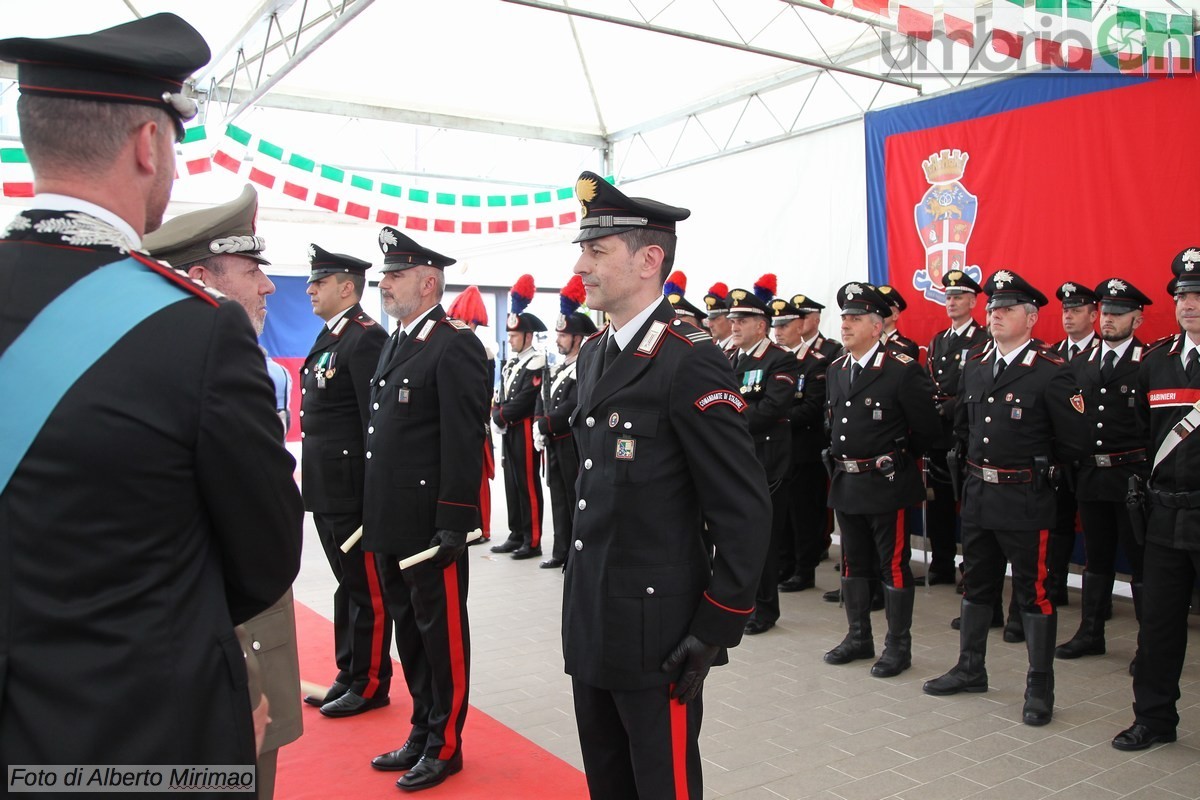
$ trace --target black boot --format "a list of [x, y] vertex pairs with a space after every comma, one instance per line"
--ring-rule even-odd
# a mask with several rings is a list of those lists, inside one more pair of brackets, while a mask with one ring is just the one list
[[886, 615], [888, 627], [883, 655], [871, 668], [871, 674], [876, 677], [885, 678], [896, 676], [911, 666], [911, 628], [915, 591], [914, 587], [902, 588], [885, 586]]
[[1080, 626], [1073, 638], [1055, 649], [1056, 658], [1073, 659], [1088, 655], [1103, 655], [1107, 651], [1104, 634], [1105, 620], [1103, 613], [1105, 598], [1111, 599], [1114, 576], [1085, 572], [1083, 577], [1082, 608], [1082, 617]]
[[[1142, 617], [1141, 611], [1142, 607], [1142, 598], [1143, 584], [1140, 582], [1132, 582], [1130, 586], [1134, 604], [1135, 613], [1135, 617], [1139, 624], [1139, 630]], [[1135, 676], [1137, 667], [1138, 656], [1135, 648], [1135, 655], [1129, 665], [1128, 671], [1130, 676]]]
[[872, 580], [870, 600], [870, 611], [876, 611], [883, 610], [886, 603], [884, 589], [884, 585], [881, 579], [876, 578]]
[[[1002, 605], [999, 597], [993, 607], [993, 614], [990, 628], [997, 629], [1005, 627], [1005, 619]], [[950, 622], [950, 627], [955, 630], [960, 630], [961, 622], [961, 617], [956, 617]]]
[[871, 658], [875, 656], [870, 618], [871, 586], [872, 579], [864, 578], [842, 578], [841, 592], [848, 621], [848, 633], [840, 644], [825, 654], [824, 659], [826, 663], [838, 665], [849, 663], [855, 660]]
[[1067, 588], [1067, 580], [1070, 570], [1071, 557], [1074, 550], [1076, 537], [1073, 531], [1071, 535], [1050, 535], [1050, 575], [1047, 584], [1047, 591], [1053, 604], [1056, 608], [1069, 606], [1069, 600]]
[[1023, 722], [1028, 725], [1039, 726], [1049, 723], [1052, 719], [1054, 700], [1054, 681], [1053, 666], [1056, 629], [1056, 613], [1048, 615], [1024, 613], [1023, 618], [1029, 662], [1029, 666], [1023, 711]]
[[964, 599], [961, 604], [960, 645], [960, 655], [958, 663], [947, 673], [924, 684], [923, 692], [933, 695], [950, 695], [962, 692], [986, 692], [988, 688], [985, 660], [987, 637], [992, 610], [989, 606], [970, 602]]
[[1010, 643], [1017, 643], [1025, 641], [1025, 635], [1022, 623], [1022, 616], [1017, 604], [1015, 590], [1013, 590], [1008, 609], [1008, 618], [1003, 631], [1003, 641]]

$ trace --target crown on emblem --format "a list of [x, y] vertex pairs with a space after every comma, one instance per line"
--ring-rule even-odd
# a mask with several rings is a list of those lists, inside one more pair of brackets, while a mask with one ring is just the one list
[[850, 283], [845, 288], [845, 296], [847, 300], [851, 299], [852, 297], [863, 293], [863, 288], [859, 285], [855, 283]]
[[932, 184], [943, 184], [961, 179], [964, 173], [970, 155], [957, 149], [953, 150], [945, 149], [932, 155], [921, 163], [928, 182]]
[[1002, 284], [1013, 282], [1014, 279], [1012, 274], [1005, 270], [1001, 270], [993, 276], [993, 283], [999, 288], [1003, 288]]
[[1124, 282], [1118, 279], [1111, 279], [1107, 284], [1108, 291], [1112, 293], [1117, 293], [1126, 291], [1128, 287]]
[[1067, 282], [1062, 285], [1061, 290], [1062, 294], [1068, 297], [1079, 290], [1072, 282]]

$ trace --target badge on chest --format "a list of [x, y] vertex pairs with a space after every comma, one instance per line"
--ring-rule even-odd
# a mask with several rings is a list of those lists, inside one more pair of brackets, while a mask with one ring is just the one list
[[615, 456], [616, 460], [632, 461], [635, 457], [635, 449], [636, 443], [635, 439], [622, 437], [617, 439], [616, 445]]
[[317, 385], [319, 389], [325, 389], [327, 385], [327, 381], [335, 376], [336, 372], [336, 352], [324, 352], [319, 357], [314, 370], [316, 375]]

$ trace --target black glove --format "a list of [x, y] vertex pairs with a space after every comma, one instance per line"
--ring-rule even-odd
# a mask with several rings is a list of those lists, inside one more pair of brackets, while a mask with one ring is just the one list
[[467, 533], [438, 529], [431, 541], [431, 545], [440, 548], [430, 560], [430, 564], [437, 569], [444, 569], [457, 560], [465, 550]]
[[682, 666], [683, 670], [670, 697], [677, 699], [680, 704], [685, 704], [698, 697], [710, 668], [720, 651], [720, 646], [707, 644], [689, 633], [677, 646], [662, 665], [661, 670], [667, 673], [675, 672]]

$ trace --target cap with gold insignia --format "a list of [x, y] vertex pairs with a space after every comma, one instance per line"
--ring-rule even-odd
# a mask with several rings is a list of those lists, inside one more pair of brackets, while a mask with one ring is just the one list
[[677, 316], [690, 316], [699, 321], [707, 318], [707, 314], [688, 301], [685, 297], [687, 282], [686, 274], [678, 270], [671, 273], [664, 284], [663, 293], [676, 312]]
[[772, 300], [777, 288], [777, 277], [770, 272], [761, 276], [755, 283], [751, 292], [744, 289], [733, 289], [729, 295], [729, 319], [736, 319], [757, 316], [770, 320], [771, 310], [767, 304]]
[[729, 310], [729, 290], [727, 285], [722, 282], [718, 282], [712, 285], [704, 298], [706, 305], [708, 316], [719, 316], [726, 315]]
[[536, 287], [532, 275], [527, 274], [520, 276], [510, 291], [510, 312], [507, 318], [506, 330], [510, 332], [540, 332], [548, 330], [543, 322], [533, 314], [525, 312], [536, 292]]
[[330, 275], [339, 274], [350, 274], [365, 275], [366, 270], [372, 267], [371, 263], [349, 255], [332, 253], [327, 251], [315, 244], [310, 244], [308, 252], [310, 264], [310, 276], [307, 282], [312, 283]]
[[560, 333], [568, 333], [574, 335], [589, 336], [598, 330], [590, 317], [578, 311], [585, 301], [586, 297], [586, 291], [583, 285], [581, 276], [573, 275], [566, 285], [560, 292], [560, 315], [556, 324], [556, 331]]
[[1123, 314], [1142, 309], [1145, 305], [1149, 305], [1153, 303], [1148, 297], [1129, 282], [1119, 278], [1110, 278], [1098, 284], [1095, 288], [1094, 293], [1098, 299], [1101, 311], [1118, 314]]
[[688, 218], [691, 213], [689, 209], [671, 206], [651, 199], [627, 196], [600, 176], [590, 171], [584, 171], [578, 179], [575, 187], [577, 199], [581, 202], [582, 217], [580, 223], [580, 232], [574, 240], [576, 243], [620, 233], [639, 228], [646, 228], [675, 234], [675, 223]]
[[878, 293], [883, 297], [889, 308], [897, 310], [902, 312], [907, 309], [907, 303], [903, 296], [893, 287], [887, 284], [877, 286]]
[[180, 17], [169, 13], [159, 13], [92, 33], [45, 39], [19, 37], [0, 40], [0, 60], [18, 63], [18, 83], [22, 93], [27, 94], [102, 102], [147, 105], [166, 111], [175, 123], [177, 138], [182, 138], [182, 122], [194, 118], [199, 110], [195, 101], [183, 94], [185, 79], [211, 59], [209, 47], [199, 33]]
[[983, 291], [990, 297], [987, 306], [988, 310], [1028, 303], [1041, 308], [1049, 303], [1045, 295], [1011, 270], [1001, 269], [993, 273], [984, 284]]
[[464, 323], [484, 326], [488, 325], [488, 314], [478, 287], [470, 285], [458, 295], [447, 310], [447, 315]]
[[969, 293], [978, 295], [982, 290], [978, 283], [961, 270], [952, 270], [943, 276], [943, 285], [946, 296]]
[[768, 304], [772, 315], [772, 326], [781, 327], [786, 325], [790, 322], [813, 313], [819, 313], [825, 307], [810, 297], [803, 294], [795, 294], [790, 299], [776, 298]]
[[873, 313], [885, 318], [891, 315], [891, 309], [887, 301], [873, 284], [859, 281], [845, 284], [838, 290], [837, 301], [843, 315], [861, 315]]
[[230, 254], [248, 257], [261, 264], [271, 263], [261, 255], [266, 241], [256, 234], [257, 193], [248, 183], [237, 198], [227, 203], [183, 214], [168, 221], [145, 237], [143, 247], [156, 258], [166, 261], [176, 268], [182, 269], [198, 261], [217, 255]]
[[1168, 285], [1168, 291], [1171, 295], [1200, 292], [1200, 246], [1191, 246], [1181, 251], [1172, 261], [1172, 271], [1174, 275]]
[[456, 259], [445, 256], [423, 247], [398, 230], [389, 226], [384, 226], [379, 233], [378, 242], [384, 255], [382, 273], [400, 271], [420, 266], [430, 266], [443, 269], [456, 263]]
[[1096, 294], [1088, 287], [1072, 281], [1066, 281], [1056, 290], [1056, 296], [1061, 302], [1063, 308], [1074, 308], [1090, 304], [1095, 305], [1099, 302]]

